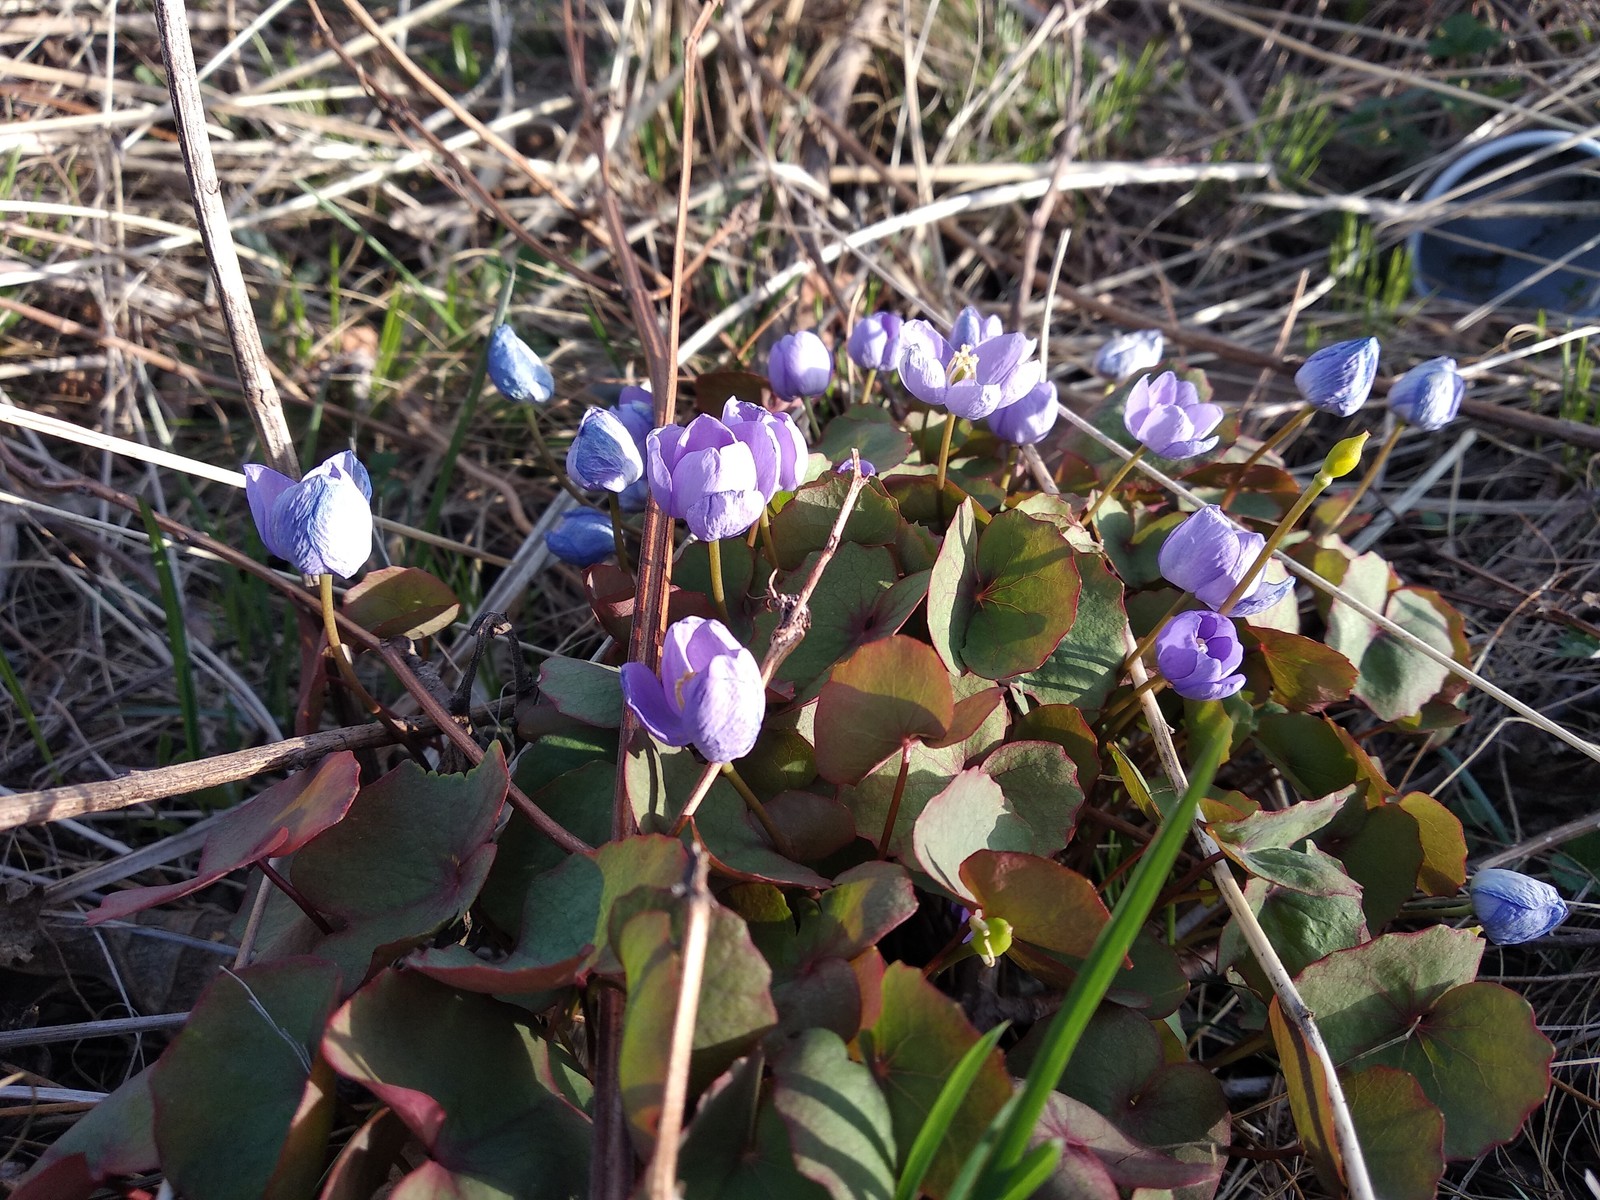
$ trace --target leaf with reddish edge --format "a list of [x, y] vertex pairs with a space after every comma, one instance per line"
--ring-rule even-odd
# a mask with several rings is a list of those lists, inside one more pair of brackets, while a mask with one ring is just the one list
[[906, 870], [895, 864], [875, 861], [861, 864], [838, 875], [830, 888], [819, 897], [815, 914], [802, 919], [796, 936], [798, 960], [802, 966], [826, 958], [852, 959], [875, 945], [917, 911], [917, 900]]
[[1246, 638], [1254, 641], [1267, 666], [1273, 689], [1273, 698], [1293, 712], [1316, 712], [1335, 702], [1348, 698], [1357, 678], [1356, 668], [1343, 654], [1311, 638], [1271, 628], [1245, 624]]
[[553, 655], [542, 664], [539, 675], [540, 694], [565, 716], [602, 728], [616, 728], [621, 724], [624, 707], [618, 669], [603, 664]]
[[977, 549], [977, 526], [972, 499], [968, 498], [961, 501], [949, 525], [930, 576], [928, 596], [927, 621], [932, 645], [950, 673], [959, 673], [963, 668], [960, 650], [973, 609], [973, 599], [978, 587]]
[[502, 749], [495, 743], [479, 765], [464, 774], [426, 773], [409, 760], [361, 790], [343, 821], [322, 833], [295, 855], [291, 879], [308, 902], [337, 926], [315, 946], [314, 953], [341, 966], [347, 990], [358, 984], [374, 966], [397, 957], [467, 910], [483, 885], [496, 852], [492, 836], [510, 784]]
[[1462, 825], [1457, 817], [1430, 795], [1411, 791], [1400, 798], [1398, 804], [1418, 822], [1424, 859], [1417, 873], [1417, 885], [1427, 895], [1437, 897], [1454, 896], [1465, 883], [1467, 851]]
[[449, 1184], [472, 1196], [514, 1196], [521, 1200], [561, 1200], [586, 1193], [591, 1136], [589, 1120], [539, 1083], [535, 1034], [511, 1007], [484, 996], [456, 991], [414, 973], [388, 970], [380, 973], [334, 1014], [323, 1040], [323, 1052], [336, 1072], [365, 1086], [395, 1111], [437, 1164], [412, 1186]]
[[1237, 821], [1211, 821], [1209, 829], [1223, 851], [1242, 865], [1249, 866], [1244, 857], [1255, 851], [1268, 848], [1291, 848], [1325, 827], [1340, 813], [1345, 797], [1330, 796], [1322, 799], [1297, 802], [1281, 810], [1259, 810]]
[[944, 736], [954, 716], [954, 701], [949, 675], [930, 646], [909, 637], [896, 635], [861, 647], [849, 658], [838, 664], [819, 695], [815, 720], [815, 741], [818, 771], [824, 779], [841, 784], [855, 784], [911, 741]]
[[1052, 525], [1012, 509], [998, 514], [978, 538], [975, 563], [976, 583], [969, 620], [961, 632], [959, 652], [963, 667], [985, 678], [1001, 680], [1039, 669], [1055, 650], [1075, 621], [1081, 587], [1076, 555], [1061, 532]]
[[317, 1200], [370, 1200], [387, 1182], [409, 1135], [404, 1124], [391, 1108], [379, 1107], [360, 1127], [337, 1155]]
[[1050, 1180], [1035, 1195], [1045, 1200], [1117, 1200], [1119, 1189], [1141, 1189], [1136, 1194], [1173, 1195], [1178, 1189], [1214, 1185], [1220, 1174], [1222, 1158], [1219, 1154], [1217, 1164], [1184, 1162], [1126, 1136], [1117, 1126], [1090, 1106], [1059, 1091], [1049, 1096], [1035, 1131], [1036, 1142], [1053, 1137], [1063, 1140], [1063, 1156]]
[[[810, 553], [823, 548], [837, 519], [850, 483], [846, 476], [828, 472], [823, 477], [799, 488], [791, 499], [771, 520], [771, 530], [781, 569], [794, 571]], [[898, 508], [878, 479], [872, 478], [862, 488], [843, 530], [842, 541], [871, 546], [894, 544], [903, 522]]]
[[[942, 791], [961, 769], [968, 755], [963, 745], [933, 749], [915, 740], [910, 747], [905, 781], [889, 844], [890, 855], [907, 862], [911, 857], [911, 835], [917, 817], [932, 797]], [[900, 770], [900, 760], [897, 754], [855, 785], [841, 788], [838, 797], [850, 810], [856, 829], [861, 836], [875, 841], [881, 834], [891, 811]]]
[[[640, 1156], [650, 1158], [659, 1124], [671, 1034], [682, 979], [681, 934], [682, 906], [670, 913], [657, 909], [638, 912], [617, 930], [617, 952], [624, 965], [628, 990], [620, 1059], [620, 1090], [630, 1132]], [[778, 1015], [770, 994], [771, 970], [752, 942], [744, 921], [724, 906], [711, 907], [704, 971], [694, 1035], [690, 1079], [692, 1097], [777, 1024]]]
[[[1243, 890], [1247, 903], [1291, 974], [1337, 950], [1347, 949], [1371, 938], [1359, 894], [1317, 896], [1281, 887], [1259, 878], [1247, 879]], [[1257, 994], [1265, 998], [1272, 989], [1239, 930], [1237, 921], [1230, 921], [1223, 930], [1218, 949], [1219, 967], [1233, 966]]]
[[[602, 627], [620, 644], [627, 645], [631, 634], [631, 624], [636, 601], [636, 585], [632, 576], [614, 565], [602, 563], [590, 567], [585, 573], [585, 588], [591, 608]], [[689, 616], [715, 618], [719, 616], [709, 595], [673, 585], [668, 588], [668, 624]]]
[[1088, 956], [1097, 935], [1109, 919], [1109, 913], [1089, 879], [1049, 859], [1030, 854], [981, 850], [964, 860], [959, 874], [985, 918], [1002, 918], [1011, 924], [1013, 937], [1056, 953], [1082, 959]]
[[965, 742], [972, 737], [1001, 704], [1004, 698], [1004, 691], [998, 687], [989, 687], [956, 701], [950, 726], [945, 735], [928, 743], [933, 748], [943, 748]]
[[772, 847], [767, 835], [731, 784], [720, 777], [712, 786], [683, 836], [686, 842], [698, 838], [705, 847], [718, 874], [751, 882], [766, 882], [810, 888], [826, 888], [828, 881], [824, 876], [783, 856]]
[[834, 1200], [886, 1200], [895, 1192], [896, 1148], [888, 1104], [868, 1068], [852, 1060], [841, 1037], [824, 1029], [809, 1029], [799, 1034], [774, 1064], [773, 1107], [785, 1121], [798, 1170], [825, 1188]]
[[822, 437], [811, 449], [834, 463], [847, 463], [852, 449], [858, 450], [862, 459], [871, 462], [880, 473], [904, 462], [912, 450], [911, 438], [895, 426], [893, 416], [887, 409], [873, 405], [855, 404], [827, 423]]
[[1088, 794], [1102, 769], [1097, 741], [1081, 710], [1071, 705], [1047, 704], [1037, 706], [1021, 716], [1012, 729], [1012, 739], [1018, 741], [1050, 741], [1062, 746], [1074, 764], [1081, 791]]
[[1098, 710], [1123, 677], [1122, 663], [1127, 652], [1123, 638], [1127, 623], [1123, 585], [1109, 567], [1104, 554], [1074, 551], [1071, 558], [1080, 582], [1076, 613], [1069, 628], [1041, 665], [1013, 681], [1044, 702], [1074, 705]]
[[306, 1195], [321, 1172], [332, 1113], [332, 1078], [316, 1049], [335, 1002], [339, 974], [331, 964], [313, 959], [287, 959], [220, 974], [204, 992], [185, 1025], [151, 1072], [155, 1140], [163, 1172], [182, 1195], [198, 1200], [255, 1200]]
[[416, 567], [391, 566], [372, 569], [358, 582], [348, 588], [342, 606], [344, 614], [380, 639], [399, 636], [417, 639], [436, 633], [450, 625], [460, 612], [459, 601], [448, 585], [428, 572]]
[[1363, 1065], [1390, 1065], [1411, 1073], [1445, 1117], [1445, 1152], [1448, 1158], [1469, 1158], [1510, 1139], [1548, 1091], [1553, 1046], [1537, 1028], [1526, 1000], [1499, 985], [1472, 981], [1484, 944], [1473, 934], [1437, 926], [1415, 934], [1389, 934], [1307, 966], [1298, 980], [1303, 997], [1316, 1014], [1334, 1060], [1344, 1063], [1360, 1056]]
[[190, 880], [164, 886], [134, 888], [112, 894], [85, 918], [88, 925], [125, 917], [200, 890], [240, 867], [268, 858], [293, 853], [344, 817], [359, 789], [359, 767], [352, 752], [342, 751], [329, 755], [316, 768], [295, 773], [221, 816], [206, 838], [196, 875]]
[[1324, 797], [1350, 786], [1358, 780], [1358, 765], [1332, 723], [1319, 715], [1290, 713], [1264, 713], [1258, 719], [1254, 742], [1300, 794], [1309, 797]]
[[804, 791], [783, 791], [766, 802], [768, 816], [787, 840], [798, 861], [808, 863], [816, 863], [831, 856], [848, 845], [856, 836], [855, 824], [849, 809], [834, 798]]
[[130, 1078], [86, 1113], [48, 1147], [11, 1194], [10, 1200], [87, 1200], [99, 1185], [115, 1177], [140, 1174], [156, 1170], [160, 1164], [153, 1133], [153, 1107], [150, 1090], [150, 1069]]
[[1284, 1019], [1278, 999], [1274, 994], [1268, 1006], [1269, 1029], [1277, 1052], [1294, 1122], [1303, 1149], [1325, 1187], [1338, 1195], [1347, 1191], [1343, 1156], [1334, 1129], [1334, 1117], [1327, 1076], [1320, 1059], [1310, 1050], [1300, 1032]]
[[1416, 1079], [1404, 1071], [1380, 1065], [1362, 1068], [1341, 1078], [1360, 1147], [1377, 1195], [1387, 1200], [1433, 1200], [1444, 1171], [1444, 1116], [1428, 1099]]
[[[859, 1037], [863, 1059], [881, 1086], [890, 1106], [895, 1142], [902, 1155], [911, 1146], [950, 1073], [979, 1036], [957, 1004], [925, 980], [915, 968], [897, 962], [885, 970], [882, 983], [882, 1010], [872, 1027]], [[1012, 1094], [1012, 1084], [997, 1051], [985, 1058], [944, 1140], [935, 1155], [923, 1186], [927, 1195], [943, 1200], [967, 1156], [974, 1150], [983, 1131]]]
[[699, 1200], [826, 1200], [828, 1193], [797, 1171], [786, 1127], [768, 1099], [762, 1100], [763, 1055], [753, 1054], [737, 1063], [708, 1089], [687, 1132], [679, 1157], [679, 1173], [684, 1195]]
[[[1317, 843], [1343, 863], [1346, 871], [1362, 888], [1362, 904], [1369, 928], [1378, 932], [1397, 916], [1404, 902], [1412, 896], [1423, 860], [1418, 821], [1398, 804], [1389, 803], [1366, 807], [1353, 798], [1349, 805], [1357, 810], [1359, 825], [1341, 837], [1320, 836]], [[1339, 826], [1349, 828], [1342, 820]]]

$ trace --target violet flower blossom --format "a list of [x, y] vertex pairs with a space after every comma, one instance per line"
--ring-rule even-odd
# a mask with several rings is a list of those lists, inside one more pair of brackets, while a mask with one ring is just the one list
[[819, 336], [812, 331], [804, 330], [786, 336], [773, 345], [769, 355], [768, 378], [774, 392], [783, 400], [790, 401], [802, 396], [813, 397], [823, 395], [831, 381], [833, 366], [832, 356]]
[[1226, 617], [1211, 611], [1192, 610], [1178, 614], [1168, 621], [1156, 638], [1155, 651], [1157, 667], [1179, 695], [1192, 700], [1218, 700], [1237, 693], [1245, 682], [1244, 674], [1235, 673], [1243, 658], [1243, 649], [1232, 622]]
[[346, 451], [331, 456], [298, 482], [268, 466], [254, 463], [244, 464], [246, 497], [258, 532], [270, 553], [289, 561], [304, 577], [331, 574], [347, 578], [357, 573], [371, 554], [373, 529], [370, 475], [352, 451]]
[[898, 368], [901, 353], [900, 336], [904, 319], [892, 312], [880, 311], [860, 319], [852, 330], [847, 343], [847, 352], [852, 361], [865, 370], [889, 371]]
[[651, 494], [666, 515], [685, 521], [693, 535], [703, 541], [714, 541], [744, 533], [757, 520], [769, 500], [759, 486], [764, 467], [775, 479], [780, 452], [775, 434], [759, 423], [745, 422], [743, 438], [714, 416], [700, 415], [686, 428], [671, 424], [652, 430], [647, 437], [647, 472]]
[[1396, 380], [1387, 397], [1389, 407], [1407, 423], [1428, 432], [1436, 431], [1454, 419], [1464, 397], [1465, 381], [1458, 372], [1456, 360], [1449, 357], [1438, 357], [1426, 361], [1410, 369]]
[[797, 425], [787, 413], [774, 413], [760, 406], [729, 397], [724, 406], [722, 422], [737, 439], [749, 445], [756, 465], [758, 489], [768, 503], [778, 492], [795, 490], [801, 482], [808, 456], [805, 440]]
[[1543, 936], [1565, 921], [1571, 910], [1554, 886], [1515, 871], [1495, 868], [1477, 871], [1467, 885], [1473, 911], [1489, 939], [1500, 945], [1520, 944]]
[[900, 379], [915, 398], [973, 422], [1024, 398], [1042, 378], [1042, 365], [1032, 357], [1036, 342], [1020, 333], [986, 337], [977, 343], [965, 342], [951, 344], [926, 321], [907, 321], [901, 331]]
[[[1208, 505], [1195, 512], [1168, 535], [1157, 556], [1161, 575], [1176, 587], [1193, 594], [1211, 609], [1219, 609], [1249, 569], [1266, 541], [1262, 535], [1239, 528], [1217, 505]], [[1271, 607], [1294, 587], [1291, 579], [1269, 584], [1260, 574], [1251, 589], [1232, 607], [1231, 616], [1250, 616]]]
[[1153, 454], [1170, 459], [1186, 459], [1206, 453], [1215, 447], [1220, 439], [1212, 433], [1225, 415], [1219, 405], [1201, 402], [1196, 386], [1168, 370], [1152, 380], [1147, 374], [1134, 384], [1128, 395], [1124, 415], [1125, 428]]
[[718, 620], [688, 616], [674, 623], [666, 632], [659, 676], [640, 663], [627, 663], [620, 669], [623, 698], [642, 724], [658, 740], [673, 747], [692, 744], [709, 762], [728, 763], [747, 755], [757, 742], [765, 712], [765, 689], [756, 659]]
[[1294, 376], [1297, 388], [1312, 407], [1342, 417], [1349, 417], [1364, 404], [1376, 378], [1380, 349], [1377, 338], [1368, 337], [1340, 342], [1320, 349], [1309, 356]]
[[[646, 388], [629, 385], [622, 388], [617, 404], [610, 410], [631, 435], [643, 461], [647, 457], [646, 438], [655, 427], [653, 394]], [[649, 493], [648, 480], [642, 476], [619, 493], [619, 505], [625, 512], [641, 512], [647, 505]]]
[[1016, 445], [1033, 445], [1043, 440], [1053, 428], [1059, 416], [1057, 384], [1047, 380], [1037, 384], [1023, 397], [1012, 404], [997, 410], [987, 418], [988, 427], [1001, 440]]

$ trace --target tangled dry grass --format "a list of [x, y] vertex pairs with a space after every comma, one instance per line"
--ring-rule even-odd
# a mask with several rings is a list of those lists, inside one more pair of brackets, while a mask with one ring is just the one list
[[[667, 6], [445, 0], [374, 11], [401, 57], [361, 34], [359, 4], [230, 3], [190, 14], [222, 189], [277, 378], [307, 463], [356, 438], [373, 466], [392, 557], [424, 560], [458, 588], [468, 608], [510, 607], [531, 654], [594, 642], [576, 577], [542, 562], [539, 523], [560, 495], [517, 410], [460, 405], [513, 263], [512, 320], [545, 354], [565, 398], [599, 402], [643, 370], [616, 258], [596, 211], [602, 189], [620, 205], [648, 290], [665, 289], [682, 163], [676, 105], [685, 68], [696, 71], [704, 106], [693, 159], [685, 250], [694, 268], [683, 317], [689, 374], [749, 366], [775, 330], [815, 321], [834, 341], [868, 303], [945, 317], [974, 301], [1045, 332], [1049, 364], [1073, 404], [1098, 398], [1083, 366], [1119, 318], [1183, 326], [1179, 344], [1256, 432], [1293, 394], [1262, 357], [1374, 331], [1394, 368], [1443, 353], [1468, 365], [1475, 411], [1443, 434], [1401, 440], [1365, 534], [1409, 579], [1438, 588], [1464, 611], [1481, 672], [1581, 737], [1600, 738], [1600, 567], [1593, 472], [1592, 325], [1412, 297], [1402, 247], [1409, 231], [1438, 216], [1415, 197], [1459, 143], [1526, 126], [1587, 131], [1600, 110], [1600, 53], [1588, 0], [1372, 5], [1349, 23], [1326, 5], [1257, 6], [1225, 0], [860, 4], [771, 0], [717, 11], [691, 64]], [[253, 535], [229, 473], [255, 454], [170, 124], [153, 17], [112, 4], [16, 3], [0, 7], [0, 438], [44, 478], [93, 477], [242, 548]], [[200, 554], [154, 558], [141, 522], [99, 500], [30, 490], [0, 471], [0, 638], [7, 667], [0, 782], [13, 791], [91, 779], [284, 738], [296, 714], [296, 631], [258, 585]], [[2, 1171], [19, 1170], [86, 1102], [144, 1064], [228, 950], [230, 893], [149, 924], [86, 933], [79, 912], [96, 890], [135, 873], [183, 869], [221, 795], [10, 831], [0, 932], [0, 1056], [11, 1135]], [[1600, 1163], [1596, 938], [1574, 937], [1571, 949], [1491, 956], [1490, 974], [1525, 992], [1558, 1047], [1554, 1092], [1518, 1142], [1448, 1176], [1450, 1195], [1581, 1195], [1583, 1166]], [[1450, 802], [1486, 854], [1592, 813], [1595, 766], [1476, 694], [1448, 742], [1375, 744], [1397, 776]], [[1221, 1194], [1270, 1197], [1314, 1186], [1298, 1159], [1238, 1159]], [[1600, 872], [1600, 835], [1573, 833], [1548, 862], [1577, 891]], [[95, 1039], [40, 1042], [35, 1027], [113, 1020]], [[1530, 433], [1517, 412], [1577, 422]], [[1267, 1134], [1285, 1115], [1268, 1103], [1253, 1120]], [[423, 89], [407, 66], [443, 85], [449, 105]], [[486, 139], [484, 124], [525, 158], [513, 160]], [[1499, 35], [1473, 49], [1468, 25]]]

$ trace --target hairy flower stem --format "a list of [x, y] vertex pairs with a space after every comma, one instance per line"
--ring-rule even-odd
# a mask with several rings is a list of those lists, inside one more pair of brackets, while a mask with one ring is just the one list
[[877, 857], [884, 860], [887, 856], [889, 844], [892, 838], [901, 804], [908, 775], [911, 743], [907, 741], [902, 744], [900, 767], [888, 812], [877, 848]]
[[1220, 502], [1220, 507], [1226, 509], [1236, 497], [1250, 468], [1260, 461], [1266, 454], [1280, 446], [1307, 423], [1319, 411], [1309, 405], [1287, 421], [1265, 442], [1260, 446], [1239, 466], [1234, 483], [1230, 486]]
[[433, 768], [417, 745], [414, 737], [401, 727], [387, 708], [378, 702], [360, 682], [347, 655], [339, 636], [333, 594], [333, 575], [324, 573], [318, 577], [322, 614], [329, 654], [334, 660], [345, 684], [370, 715], [376, 716], [407, 749], [415, 760], [426, 770]]
[[1384, 442], [1355, 489], [1343, 501], [1332, 516], [1315, 523], [1318, 532], [1336, 533], [1362, 498], [1373, 486], [1396, 445], [1405, 426], [1404, 422], [1397, 421], [1394, 428]]
[[1146, 448], [1142, 443], [1135, 450], [1131, 456], [1122, 462], [1113, 475], [1100, 490], [1096, 497], [1084, 515], [1082, 523], [1087, 526], [1093, 519], [1103, 502], [1115, 489], [1130, 472], [1145, 453]]
[[719, 540], [707, 541], [711, 592], [712, 598], [719, 618], [725, 626], [731, 624], [725, 597], [722, 570], [722, 560]]
[[870, 400], [876, 381], [878, 372], [876, 368], [869, 368], [865, 377], [860, 396], [860, 403], [865, 404]]
[[620, 504], [619, 494], [615, 492], [608, 492], [608, 506], [612, 527], [615, 551], [620, 569], [631, 574], [631, 567], [626, 547], [625, 530]]
[[776, 851], [786, 857], [791, 857], [791, 849], [787, 839], [774, 823], [759, 799], [730, 762], [720, 765], [721, 773], [740, 795], [747, 807], [761, 825]]
[[944, 507], [944, 492], [947, 476], [948, 461], [952, 444], [954, 431], [957, 419], [954, 413], [948, 413], [943, 427], [936, 479], [936, 510], [941, 520], [945, 518]]
[[1158, 672], [1153, 673], [1140, 684], [1113, 709], [1101, 717], [1102, 741], [1107, 741], [1119, 734], [1137, 714], [1143, 698], [1147, 693], [1157, 691], [1166, 684], [1165, 678]]
[[779, 559], [768, 510], [764, 508], [759, 519], [759, 527], [764, 553], [774, 571], [779, 570]]
[[696, 812], [719, 774], [722, 764], [708, 763], [703, 769], [686, 803], [671, 827], [671, 836], [678, 837]]

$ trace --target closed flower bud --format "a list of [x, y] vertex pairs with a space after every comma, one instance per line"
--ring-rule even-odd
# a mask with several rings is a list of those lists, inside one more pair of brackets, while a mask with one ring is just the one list
[[1436, 431], [1453, 420], [1458, 411], [1465, 392], [1465, 381], [1458, 372], [1456, 360], [1449, 357], [1436, 357], [1415, 366], [1396, 380], [1388, 395], [1388, 404], [1397, 415], [1409, 424], [1426, 431]]
[[1219, 437], [1210, 435], [1223, 418], [1223, 410], [1218, 405], [1200, 402], [1198, 388], [1168, 370], [1152, 380], [1148, 375], [1140, 379], [1129, 392], [1124, 415], [1125, 428], [1155, 455], [1171, 459], [1185, 459], [1206, 453], [1217, 445]]
[[566, 468], [573, 482], [580, 488], [620, 492], [643, 477], [643, 458], [627, 426], [611, 411], [591, 407], [585, 413], [567, 453]]
[[1043, 381], [1035, 386], [1019, 400], [994, 412], [987, 420], [990, 430], [1003, 441], [1016, 445], [1033, 445], [1043, 440], [1054, 427], [1059, 414], [1057, 385], [1053, 382]]
[[1180, 696], [1195, 700], [1217, 700], [1236, 694], [1244, 684], [1245, 676], [1235, 673], [1243, 658], [1243, 649], [1232, 622], [1226, 617], [1214, 612], [1194, 610], [1178, 614], [1170, 619], [1155, 640], [1155, 652], [1158, 669]]
[[[1193, 513], [1169, 535], [1158, 553], [1158, 565], [1163, 577], [1178, 588], [1191, 593], [1211, 609], [1222, 606], [1252, 564], [1266, 542], [1262, 535], [1241, 529], [1216, 505], [1208, 505]], [[1287, 579], [1277, 583], [1267, 583], [1263, 575], [1259, 575], [1253, 587], [1232, 609], [1231, 616], [1250, 616], [1271, 607], [1292, 589], [1292, 581]]]
[[770, 351], [768, 366], [768, 378], [775, 394], [784, 400], [819, 396], [825, 392], [831, 380], [833, 367], [832, 357], [824, 343], [813, 331], [801, 331], [781, 338]]
[[[621, 391], [618, 402], [611, 411], [628, 430], [634, 441], [642, 460], [647, 456], [646, 439], [654, 426], [654, 399], [649, 389], [627, 385]], [[642, 477], [619, 492], [619, 503], [624, 511], [634, 512], [641, 511], [647, 506], [649, 495], [648, 479]]]
[[1092, 368], [1095, 374], [1114, 382], [1119, 382], [1154, 367], [1161, 361], [1164, 351], [1164, 340], [1161, 331], [1151, 329], [1125, 333], [1112, 338], [1102, 345], [1094, 357]]
[[759, 488], [756, 458], [749, 443], [769, 439], [773, 460], [779, 455], [774, 434], [758, 425], [741, 440], [726, 424], [707, 414], [698, 417], [686, 428], [669, 424], [648, 434], [646, 464], [651, 493], [665, 514], [685, 521], [695, 537], [708, 542], [744, 533], [760, 517], [768, 498]]
[[900, 353], [900, 333], [903, 323], [902, 318], [894, 313], [885, 311], [871, 314], [857, 322], [848, 339], [847, 352], [854, 363], [866, 370], [888, 371], [898, 368]]
[[768, 503], [779, 491], [792, 491], [799, 486], [808, 455], [804, 437], [788, 413], [774, 413], [760, 406], [730, 398], [724, 405], [723, 423], [738, 440], [749, 446], [756, 466], [757, 487]]
[[332, 456], [298, 482], [265, 465], [245, 464], [246, 495], [257, 530], [269, 551], [291, 563], [304, 577], [331, 574], [347, 578], [357, 573], [372, 553], [371, 477], [353, 452], [347, 451]]
[[1312, 407], [1342, 417], [1350, 416], [1363, 405], [1369, 395], [1377, 373], [1380, 347], [1376, 338], [1369, 337], [1336, 343], [1312, 353], [1294, 376], [1297, 388]]
[[1328, 452], [1318, 473], [1319, 477], [1325, 477], [1329, 480], [1340, 478], [1351, 473], [1359, 465], [1364, 447], [1370, 435], [1364, 431], [1354, 436], [1341, 440]]
[[554, 394], [553, 376], [536, 353], [507, 325], [502, 324], [491, 333], [486, 364], [487, 374], [498, 390], [510, 400], [521, 403], [547, 403]]
[[[862, 478], [870, 478], [876, 474], [876, 469], [873, 463], [864, 458], [858, 458], [859, 470]], [[854, 473], [852, 460], [846, 459], [837, 465], [834, 469], [836, 474], [849, 475]]]
[[594, 509], [580, 508], [565, 513], [554, 528], [545, 534], [546, 547], [559, 559], [575, 566], [586, 567], [604, 560], [614, 554], [615, 542], [612, 524], [608, 516]]
[[728, 763], [747, 755], [755, 745], [765, 713], [765, 689], [755, 657], [717, 620], [689, 616], [673, 624], [666, 632], [659, 675], [638, 662], [622, 666], [621, 685], [624, 699], [639, 721], [657, 740], [672, 746], [693, 745], [709, 762]]
[[1468, 889], [1472, 908], [1486, 935], [1493, 942], [1503, 945], [1519, 944], [1544, 936], [1562, 923], [1569, 914], [1569, 907], [1557, 890], [1549, 884], [1511, 870], [1489, 868], [1477, 872], [1469, 882]]
[[949, 341], [957, 348], [964, 346], [975, 348], [985, 339], [986, 332], [984, 320], [976, 308], [969, 306], [963, 308], [958, 314], [952, 326]]
[[949, 342], [926, 321], [907, 321], [901, 331], [900, 379], [913, 396], [927, 404], [941, 408], [973, 422], [1023, 399], [1042, 378], [1042, 365], [1032, 357], [1036, 342], [1019, 333], [986, 338], [976, 345]]

